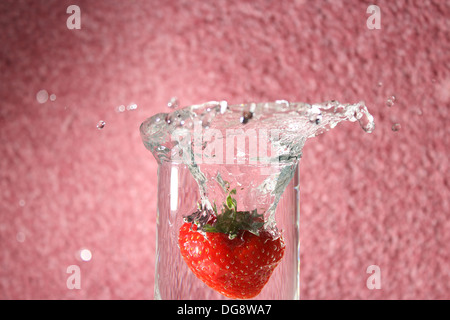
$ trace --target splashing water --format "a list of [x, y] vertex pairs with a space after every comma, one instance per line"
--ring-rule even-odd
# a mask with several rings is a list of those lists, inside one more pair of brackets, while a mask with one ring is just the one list
[[275, 227], [274, 213], [281, 196], [294, 175], [298, 162], [302, 155], [302, 149], [307, 139], [327, 131], [343, 121], [358, 122], [363, 130], [369, 133], [374, 130], [374, 119], [365, 106], [364, 102], [353, 104], [342, 104], [336, 101], [312, 104], [279, 100], [274, 102], [228, 105], [226, 101], [212, 101], [175, 110], [170, 113], [159, 113], [144, 121], [139, 128], [145, 147], [152, 152], [159, 164], [169, 161], [186, 164], [199, 187], [199, 196], [202, 206], [212, 212], [212, 203], [221, 204], [226, 197], [227, 189], [237, 189], [237, 203], [241, 206], [241, 210], [252, 210], [257, 208], [259, 213], [263, 213], [266, 219], [266, 227], [271, 230]]

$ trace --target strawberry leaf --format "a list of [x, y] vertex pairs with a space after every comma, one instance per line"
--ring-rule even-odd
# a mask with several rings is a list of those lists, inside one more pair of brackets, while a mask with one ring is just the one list
[[203, 231], [208, 232], [229, 234], [228, 235], [231, 240], [236, 237], [240, 231], [246, 230], [256, 235], [259, 235], [259, 230], [263, 227], [264, 223], [263, 215], [257, 213], [256, 209], [252, 211], [237, 211], [237, 203], [235, 199], [231, 197], [231, 194], [236, 194], [236, 190], [234, 189], [230, 191], [222, 210], [221, 214], [217, 215], [215, 221], [211, 224], [205, 224], [202, 228]]

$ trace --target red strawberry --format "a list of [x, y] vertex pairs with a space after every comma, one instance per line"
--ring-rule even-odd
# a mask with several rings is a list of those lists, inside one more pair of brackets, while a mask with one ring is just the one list
[[236, 211], [236, 201], [229, 196], [221, 214], [211, 218], [207, 224], [200, 226], [187, 222], [181, 226], [178, 241], [182, 256], [189, 267], [195, 275], [213, 289], [230, 298], [249, 299], [259, 294], [269, 279], [272, 273], [283, 257], [285, 245], [281, 236], [276, 238], [262, 227], [261, 215], [256, 215], [256, 210], [252, 212], [242, 212]]

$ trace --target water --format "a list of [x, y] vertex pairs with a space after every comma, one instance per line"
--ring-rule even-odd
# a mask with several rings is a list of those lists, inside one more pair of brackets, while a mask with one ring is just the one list
[[392, 95], [392, 96], [389, 97], [386, 101], [386, 106], [390, 107], [394, 106], [394, 102], [395, 104], [396, 97]]
[[39, 101], [37, 102], [42, 104], [48, 101], [49, 95], [47, 91], [43, 89], [39, 91], [38, 91], [36, 95], [36, 100]]
[[401, 125], [398, 123], [394, 123], [391, 128], [392, 130], [392, 131], [396, 132], [400, 130], [401, 129]]
[[102, 129], [105, 127], [106, 123], [105, 121], [101, 120], [99, 121], [98, 121], [97, 125], [97, 129], [101, 130]]
[[236, 189], [235, 199], [239, 211], [256, 211], [264, 216], [264, 227], [276, 237], [282, 236], [286, 244], [285, 255], [257, 299], [297, 299], [299, 295], [299, 180], [297, 168], [305, 141], [335, 127], [342, 121], [358, 122], [364, 132], [374, 131], [374, 121], [363, 102], [352, 104], [342, 104], [336, 101], [313, 104], [303, 103], [293, 103], [283, 100], [269, 103], [257, 103], [230, 105], [225, 101], [214, 101], [178, 109], [168, 113], [159, 113], [143, 122], [140, 128], [141, 136], [146, 148], [152, 152], [158, 162], [158, 203], [155, 295], [156, 299], [220, 299], [224, 297], [208, 287], [192, 273], [180, 255], [177, 240], [179, 230], [185, 219], [200, 207], [208, 214], [213, 214], [213, 207], [221, 208], [230, 190]]
[[[280, 100], [270, 103], [258, 103], [230, 105], [223, 101], [219, 102], [213, 101], [176, 110], [170, 113], [157, 114], [145, 121], [140, 128], [142, 138], [145, 145], [153, 154], [159, 163], [166, 161], [185, 163], [198, 185], [200, 191], [199, 200], [207, 208], [211, 210], [213, 202], [222, 203], [227, 195], [218, 181], [218, 176], [230, 183], [231, 188], [242, 189], [237, 198], [244, 203], [250, 203], [245, 199], [257, 199], [256, 203], [249, 204], [259, 209], [266, 215], [267, 227], [274, 227], [273, 213], [282, 194], [292, 178], [306, 140], [333, 128], [342, 121], [358, 122], [363, 130], [370, 133], [374, 130], [374, 121], [363, 102], [352, 104], [342, 104], [337, 101], [312, 104]], [[243, 170], [242, 164], [250, 165]]]
[[179, 101], [177, 97], [172, 97], [167, 104], [168, 107], [171, 108], [175, 109], [179, 107]]

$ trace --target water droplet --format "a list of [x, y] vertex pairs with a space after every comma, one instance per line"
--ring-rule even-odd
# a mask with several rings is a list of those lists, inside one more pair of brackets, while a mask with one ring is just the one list
[[100, 130], [104, 128], [106, 124], [105, 121], [101, 120], [97, 123], [97, 128]]
[[127, 106], [127, 110], [132, 111], [132, 110], [136, 110], [137, 109], [137, 105], [134, 103], [132, 103]]
[[386, 106], [391, 107], [393, 106], [396, 99], [394, 95], [393, 95], [389, 97], [386, 102]]
[[92, 258], [92, 254], [90, 250], [88, 249], [83, 249], [79, 251], [79, 255], [81, 260], [84, 261], [90, 261]]
[[56, 95], [55, 94], [51, 94], [49, 98], [50, 98], [51, 101], [55, 101], [56, 99]]
[[49, 95], [47, 91], [45, 90], [41, 90], [36, 94], [36, 98], [38, 102], [42, 104], [46, 102], [47, 102], [47, 101], [49, 97]]
[[396, 123], [392, 125], [392, 131], [396, 132], [400, 130], [401, 129], [401, 125], [398, 123]]
[[179, 101], [177, 97], [172, 97], [167, 104], [168, 107], [171, 108], [175, 109], [178, 108], [179, 104]]

